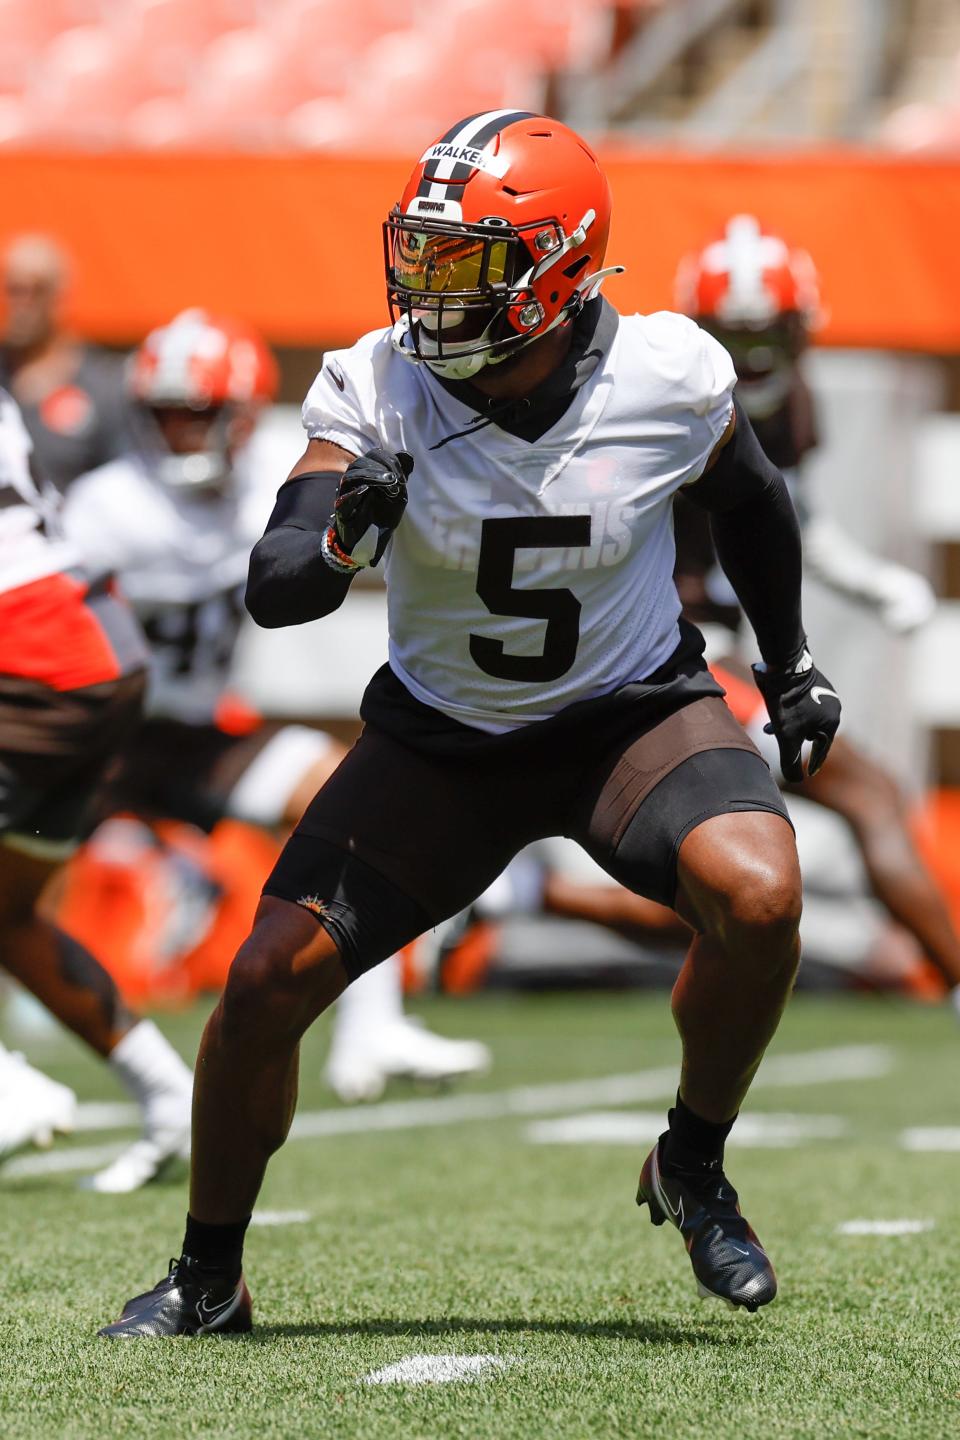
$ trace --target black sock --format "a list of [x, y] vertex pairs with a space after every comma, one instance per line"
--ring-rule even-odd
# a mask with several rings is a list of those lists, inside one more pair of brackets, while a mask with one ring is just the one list
[[241, 1274], [244, 1236], [251, 1217], [242, 1221], [228, 1224], [210, 1224], [196, 1220], [188, 1212], [183, 1247], [183, 1255], [191, 1260], [199, 1269], [216, 1273], [218, 1277], [236, 1281]]
[[668, 1112], [669, 1133], [665, 1145], [664, 1158], [667, 1163], [683, 1168], [697, 1167], [704, 1165], [723, 1165], [724, 1143], [736, 1119], [736, 1115], [727, 1121], [719, 1123], [707, 1121], [699, 1116], [687, 1106], [678, 1092], [675, 1107]]

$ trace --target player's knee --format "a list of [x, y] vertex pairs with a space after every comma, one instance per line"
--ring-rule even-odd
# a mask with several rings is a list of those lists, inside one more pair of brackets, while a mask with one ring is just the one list
[[789, 947], [796, 938], [802, 906], [802, 895], [799, 872], [796, 867], [758, 858], [737, 867], [722, 895], [718, 917], [722, 937], [730, 943], [756, 947], [760, 943], [766, 951], [771, 945]]
[[262, 1019], [264, 1008], [268, 1003], [271, 967], [270, 958], [256, 942], [255, 934], [239, 950], [230, 968], [220, 1004], [221, 1023], [228, 1036], [240, 1038], [257, 1028], [258, 1016]]
[[325, 1007], [337, 997], [348, 981], [334, 942], [310, 921], [310, 939], [305, 945], [302, 929], [275, 918], [258, 923], [232, 963], [220, 1005], [221, 1032], [229, 1042], [238, 1041], [250, 1046], [270, 1046], [272, 1042], [299, 1036]]
[[231, 966], [221, 1002], [222, 1023], [228, 1038], [249, 1041], [257, 1037], [265, 1039], [288, 1028], [294, 1028], [298, 987], [292, 977], [289, 952], [268, 940], [257, 928], [238, 952]]

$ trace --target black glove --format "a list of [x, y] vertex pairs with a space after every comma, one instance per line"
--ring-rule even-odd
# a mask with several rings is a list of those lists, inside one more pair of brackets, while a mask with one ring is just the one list
[[332, 519], [340, 549], [349, 556], [358, 542], [372, 526], [378, 527], [378, 543], [370, 564], [376, 566], [381, 558], [392, 533], [401, 520], [407, 501], [406, 481], [413, 468], [413, 458], [405, 452], [394, 454], [378, 448], [352, 460], [340, 481]]
[[814, 665], [809, 652], [804, 648], [799, 657], [788, 665], [775, 669], [754, 665], [753, 673], [771, 719], [763, 729], [777, 738], [781, 769], [786, 781], [798, 783], [804, 780], [802, 748], [805, 741], [813, 741], [807, 772], [808, 777], [815, 775], [824, 762], [840, 723], [841, 703], [829, 681]]

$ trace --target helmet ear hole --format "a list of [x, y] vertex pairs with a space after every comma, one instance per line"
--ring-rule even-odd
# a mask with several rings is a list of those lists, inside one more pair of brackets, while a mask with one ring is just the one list
[[587, 254], [578, 258], [568, 266], [564, 268], [563, 273], [568, 278], [573, 279], [586, 267], [589, 262], [591, 257]]

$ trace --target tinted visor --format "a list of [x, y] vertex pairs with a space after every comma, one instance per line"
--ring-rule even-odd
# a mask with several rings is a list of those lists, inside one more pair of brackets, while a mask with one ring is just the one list
[[467, 296], [481, 294], [491, 286], [502, 286], [509, 283], [515, 240], [493, 236], [430, 230], [395, 224], [390, 226], [390, 257], [391, 281], [397, 288], [422, 294], [455, 294]]

